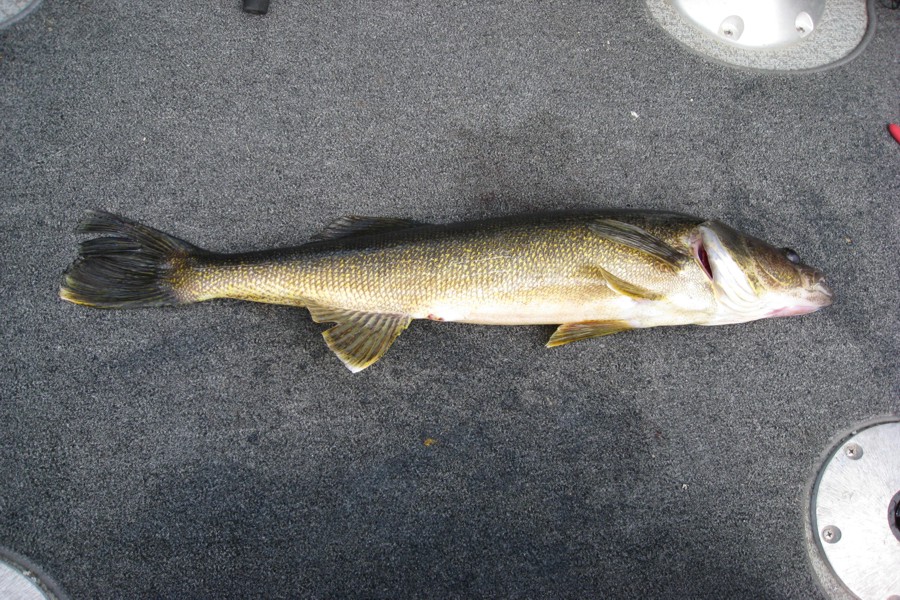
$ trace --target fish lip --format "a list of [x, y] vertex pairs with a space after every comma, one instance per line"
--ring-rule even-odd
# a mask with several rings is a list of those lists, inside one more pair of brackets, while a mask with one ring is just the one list
[[798, 316], [813, 313], [832, 305], [833, 301], [833, 293], [823, 281], [819, 281], [816, 285], [809, 289], [802, 299], [795, 303], [772, 310], [767, 315], [768, 318], [779, 317]]
[[799, 304], [773, 310], [766, 315], [767, 318], [799, 316], [809, 314], [817, 311], [828, 305], [810, 304]]
[[827, 285], [823, 279], [821, 279], [810, 290], [813, 294], [814, 297], [819, 297], [818, 303], [822, 309], [823, 308], [829, 306], [833, 303], [833, 292]]

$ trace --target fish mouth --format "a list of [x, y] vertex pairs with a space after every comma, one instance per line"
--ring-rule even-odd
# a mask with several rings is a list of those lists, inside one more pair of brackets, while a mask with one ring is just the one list
[[787, 317], [794, 316], [798, 316], [813, 313], [825, 307], [821, 305], [811, 304], [798, 304], [773, 310], [767, 315], [767, 318]]
[[833, 303], [833, 293], [829, 286], [825, 282], [822, 278], [812, 289], [813, 295], [817, 298], [822, 308], [829, 306]]
[[811, 278], [806, 285], [805, 301], [814, 305], [818, 308], [824, 308], [833, 304], [833, 293], [830, 287], [826, 283], [824, 274], [817, 269], [813, 271]]
[[820, 279], [809, 291], [807, 295], [807, 301], [814, 305], [814, 309], [808, 312], [813, 312], [816, 310], [830, 306], [833, 302], [833, 293], [829, 286], [825, 283], [824, 279]]
[[779, 317], [798, 316], [812, 313], [827, 307], [833, 303], [833, 294], [831, 290], [824, 281], [824, 279], [820, 279], [815, 285], [807, 289], [802, 298], [795, 302], [786, 306], [770, 311], [767, 317]]

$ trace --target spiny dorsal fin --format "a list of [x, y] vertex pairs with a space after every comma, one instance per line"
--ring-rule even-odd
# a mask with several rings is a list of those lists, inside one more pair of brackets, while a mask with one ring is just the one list
[[426, 225], [421, 222], [407, 219], [372, 217], [348, 215], [339, 218], [330, 223], [323, 231], [313, 236], [312, 241], [319, 241], [363, 236], [395, 230], [407, 229]]
[[662, 298], [662, 295], [635, 284], [630, 283], [615, 276], [599, 266], [588, 267], [592, 275], [602, 278], [606, 283], [609, 288], [615, 292], [636, 300], [658, 300]]
[[687, 257], [656, 237], [639, 227], [613, 219], [600, 219], [587, 223], [588, 228], [595, 233], [609, 240], [649, 254], [671, 268], [676, 270]]
[[314, 305], [307, 306], [315, 322], [334, 322], [338, 324], [322, 333], [328, 346], [353, 373], [358, 372], [370, 366], [380, 359], [404, 329], [408, 327], [412, 319], [407, 315], [361, 312]]
[[632, 328], [629, 324], [623, 321], [609, 320], [611, 321], [589, 321], [563, 324], [558, 327], [546, 344], [547, 347], [555, 347], [577, 341], [614, 334]]

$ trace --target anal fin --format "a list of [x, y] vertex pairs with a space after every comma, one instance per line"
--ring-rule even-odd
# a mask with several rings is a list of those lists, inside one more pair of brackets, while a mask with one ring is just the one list
[[632, 328], [629, 324], [623, 321], [613, 320], [606, 321], [598, 320], [593, 321], [588, 321], [562, 324], [556, 330], [546, 344], [547, 347], [555, 347], [570, 343], [587, 339], [609, 335], [624, 331]]
[[382, 357], [403, 330], [407, 328], [413, 319], [408, 315], [363, 312], [313, 305], [307, 306], [315, 322], [334, 322], [338, 324], [322, 333], [327, 345], [352, 372], [358, 372], [372, 365]]

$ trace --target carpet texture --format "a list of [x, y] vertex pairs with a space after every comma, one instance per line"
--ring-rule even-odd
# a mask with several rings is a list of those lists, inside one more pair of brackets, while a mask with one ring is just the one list
[[[877, 6], [878, 32], [864, 53], [844, 67], [818, 74], [786, 76], [732, 70], [694, 55], [659, 30], [642, 3], [273, 2], [266, 17], [245, 16], [231, 0], [204, 3], [52, 2], [0, 35], [0, 329], [0, 543], [42, 565], [74, 598], [361, 597], [493, 597], [820, 598], [803, 543], [802, 494], [820, 455], [836, 432], [876, 415], [899, 412], [900, 148], [884, 127], [900, 118], [900, 13]], [[225, 301], [168, 309], [99, 312], [58, 301], [59, 275], [76, 254], [74, 226], [88, 208], [118, 212], [213, 250], [234, 251], [302, 243], [341, 214], [395, 216], [442, 222], [536, 210], [613, 206], [673, 210], [719, 218], [746, 232], [793, 249], [827, 273], [837, 303], [816, 315], [733, 326], [649, 329], [547, 350], [548, 327], [492, 327], [415, 321], [378, 365], [352, 376], [330, 352], [305, 310]]]

